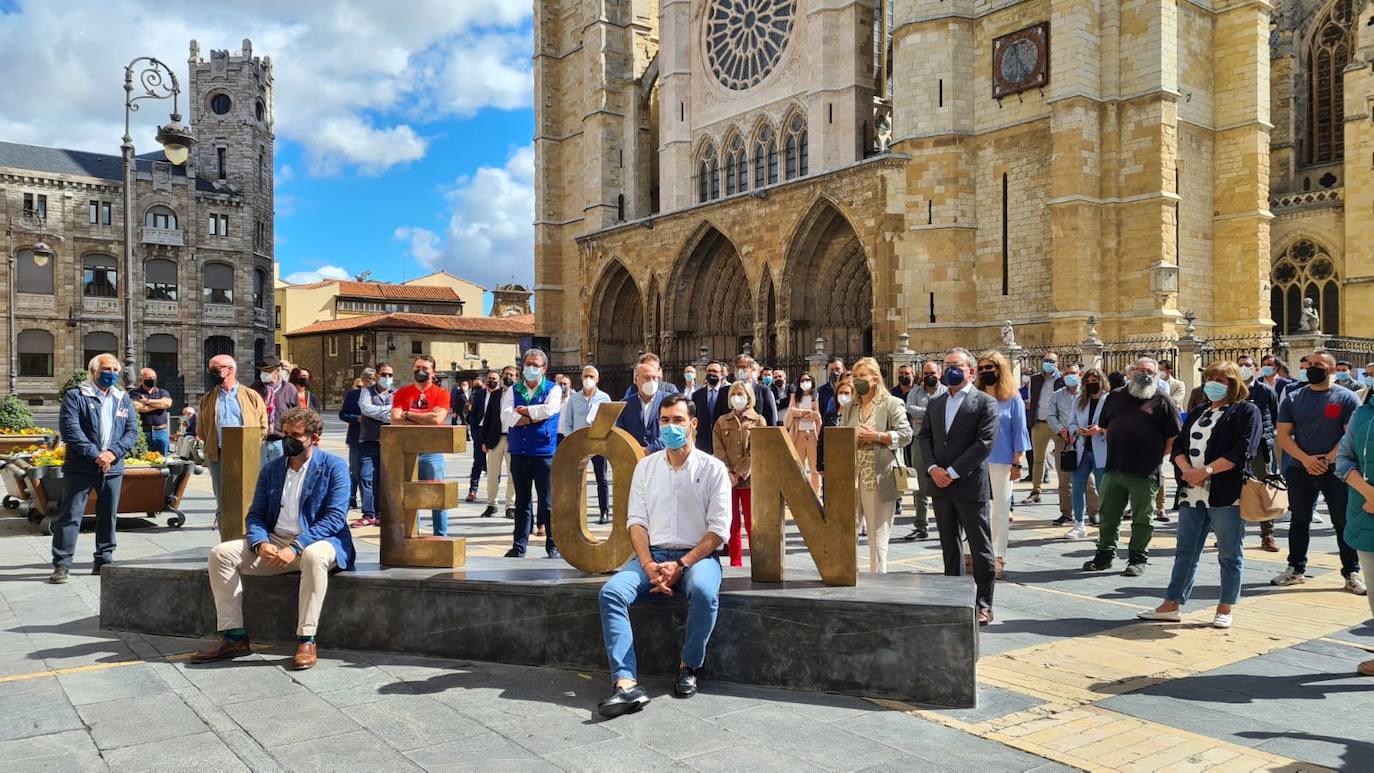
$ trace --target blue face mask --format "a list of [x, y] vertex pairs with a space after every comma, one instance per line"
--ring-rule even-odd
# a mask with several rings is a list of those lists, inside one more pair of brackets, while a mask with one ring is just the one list
[[118, 373], [109, 371], [103, 371], [97, 376], [96, 383], [103, 389], [108, 389], [114, 386], [118, 379]]
[[1296, 375], [1297, 381], [1300, 383], [1307, 383], [1307, 368], [1301, 368], [1297, 370]]
[[1053, 362], [1047, 362], [1042, 362], [1042, 369], [1045, 374], [1054, 374], [1057, 370], [1057, 364]]
[[661, 425], [659, 438], [666, 448], [673, 450], [681, 449], [688, 443], [688, 433], [686, 427], [679, 425], [670, 424], [668, 425]]
[[1338, 371], [1335, 375], [1336, 382], [1344, 383], [1350, 381], [1351, 377], [1350, 372], [1340, 372]]
[[1261, 373], [1263, 377], [1267, 378], [1273, 376], [1275, 372], [1274, 366], [1263, 366], [1261, 369]]
[[524, 367], [523, 374], [526, 381], [531, 382], [539, 380], [542, 375], [542, 369], [535, 366], [527, 366]]
[[766, 375], [762, 377], [762, 381], [763, 385], [767, 386], [771, 386], [773, 382], [773, 377]]
[[966, 374], [962, 368], [952, 366], [946, 368], [942, 379], [945, 385], [951, 387], [958, 387], [964, 383], [966, 379]]
[[1213, 381], [1210, 381], [1203, 385], [1203, 391], [1208, 400], [1215, 402], [1224, 398], [1229, 390], [1228, 385]]
[[1071, 388], [1078, 386], [1079, 382], [1078, 376], [1071, 374], [1064, 376], [1065, 385]]

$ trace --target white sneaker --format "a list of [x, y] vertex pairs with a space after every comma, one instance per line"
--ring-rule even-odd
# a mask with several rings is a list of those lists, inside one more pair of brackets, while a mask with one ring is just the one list
[[1367, 588], [1360, 572], [1354, 572], [1346, 578], [1345, 589], [1353, 594], [1363, 596], [1367, 595]]
[[1232, 625], [1232, 615], [1230, 614], [1216, 613], [1211, 627], [1218, 629], [1229, 629]]
[[1318, 512], [1314, 512], [1311, 519], [1311, 523], [1316, 524], [1321, 524], [1326, 523], [1324, 519]]
[[1270, 585], [1281, 586], [1289, 586], [1304, 583], [1306, 579], [1305, 575], [1291, 567], [1286, 567], [1283, 572], [1277, 575], [1270, 580]]
[[1066, 532], [1065, 539], [1072, 540], [1079, 540], [1086, 539], [1088, 535], [1085, 527], [1080, 525], [1075, 525]]
[[1143, 611], [1138, 613], [1137, 619], [1156, 622], [1181, 622], [1181, 610], [1176, 609], [1168, 612], [1161, 612], [1154, 610]]

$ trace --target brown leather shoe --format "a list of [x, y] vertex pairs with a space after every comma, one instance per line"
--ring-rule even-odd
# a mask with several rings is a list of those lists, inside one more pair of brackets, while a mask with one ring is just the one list
[[994, 618], [992, 610], [989, 608], [980, 608], [977, 613], [977, 622], [979, 626], [985, 626], [993, 622]]
[[214, 645], [205, 649], [192, 653], [190, 657], [190, 663], [200, 664], [235, 658], [252, 653], [250, 640], [246, 637], [238, 641], [234, 641], [224, 638]]
[[1280, 552], [1280, 548], [1275, 538], [1271, 536], [1262, 537], [1261, 549], [1266, 552]]
[[316, 665], [317, 659], [316, 644], [313, 642], [299, 642], [292, 660], [292, 670], [306, 670]]

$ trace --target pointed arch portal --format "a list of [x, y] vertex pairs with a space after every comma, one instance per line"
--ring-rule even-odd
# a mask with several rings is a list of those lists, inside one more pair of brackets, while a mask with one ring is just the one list
[[592, 327], [595, 341], [594, 362], [609, 364], [622, 364], [633, 363], [643, 345], [644, 318], [643, 305], [638, 287], [625, 266], [618, 261], [613, 261], [603, 273], [594, 295]]
[[716, 228], [708, 226], [684, 258], [679, 258], [668, 290], [673, 304], [671, 315], [674, 349], [670, 358], [681, 361], [697, 360], [704, 345], [710, 358], [732, 357], [742, 349], [743, 344], [752, 340], [754, 315], [753, 298], [743, 263], [733, 243]]
[[787, 257], [784, 318], [790, 315], [792, 338], [790, 350], [793, 354], [810, 353], [817, 335], [826, 339], [826, 351], [846, 355], [871, 353], [873, 346], [873, 290], [868, 258], [853, 226], [834, 204], [824, 200], [817, 203], [802, 220]]

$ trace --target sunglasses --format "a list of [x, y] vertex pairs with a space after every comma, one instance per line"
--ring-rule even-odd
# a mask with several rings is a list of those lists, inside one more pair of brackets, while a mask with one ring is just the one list
[[982, 365], [977, 368], [979, 372], [995, 372], [999, 369], [997, 365]]

